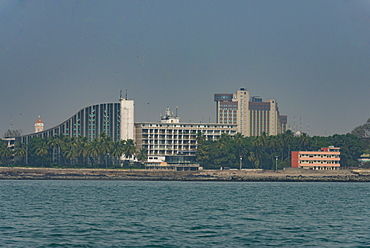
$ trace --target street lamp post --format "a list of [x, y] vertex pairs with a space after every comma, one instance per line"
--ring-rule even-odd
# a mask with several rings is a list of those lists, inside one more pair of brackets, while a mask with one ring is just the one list
[[275, 169], [277, 172], [277, 166], [278, 160], [278, 156], [275, 156], [276, 163], [275, 164]]
[[240, 170], [242, 170], [242, 157], [240, 157]]

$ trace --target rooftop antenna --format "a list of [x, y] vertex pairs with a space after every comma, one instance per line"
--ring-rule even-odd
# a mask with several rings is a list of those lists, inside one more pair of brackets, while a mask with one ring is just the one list
[[167, 105], [165, 113], [165, 117], [170, 117], [171, 115], [171, 113], [169, 108]]
[[302, 124], [301, 115], [300, 117], [300, 130], [299, 130], [302, 134]]
[[127, 90], [126, 88], [125, 96], [125, 100], [129, 99], [128, 98], [128, 95]]
[[120, 90], [120, 99], [122, 99], [122, 90]]
[[180, 107], [176, 106], [176, 116], [174, 117], [178, 117], [178, 108]]
[[11, 114], [10, 130], [13, 130], [13, 118]]

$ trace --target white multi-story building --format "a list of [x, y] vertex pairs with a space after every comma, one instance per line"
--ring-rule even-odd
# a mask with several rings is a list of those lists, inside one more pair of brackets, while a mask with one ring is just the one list
[[161, 122], [143, 122], [135, 123], [135, 142], [138, 148], [145, 148], [148, 152], [148, 162], [159, 162], [164, 161], [166, 156], [189, 155], [195, 155], [197, 148], [197, 136], [201, 134], [208, 140], [216, 140], [224, 133], [231, 135], [233, 135], [237, 132], [235, 124], [195, 123], [181, 123], [179, 116], [173, 116], [167, 108], [165, 116], [161, 118]]
[[133, 141], [135, 137], [134, 132], [134, 100], [129, 100], [126, 98], [120, 98], [120, 139], [122, 140], [133, 139]]

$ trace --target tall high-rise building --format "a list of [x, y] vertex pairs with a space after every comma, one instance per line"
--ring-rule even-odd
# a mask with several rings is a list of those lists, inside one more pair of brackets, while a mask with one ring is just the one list
[[233, 95], [238, 103], [237, 120], [237, 128], [238, 132], [239, 132], [245, 136], [250, 136], [250, 132], [249, 113], [249, 91], [248, 91], [243, 88], [239, 89], [241, 90], [237, 90], [236, 94]]
[[131, 139], [134, 140], [134, 100], [128, 100], [126, 95], [126, 98], [120, 98], [120, 124], [121, 126], [120, 139], [123, 140]]
[[249, 125], [248, 121], [249, 111], [249, 92], [243, 88], [242, 88], [234, 94], [215, 94], [214, 99], [216, 103], [216, 115], [217, 123], [222, 124], [237, 124], [237, 132], [241, 133], [246, 136], [249, 136]]
[[277, 103], [275, 99], [268, 99], [263, 101], [261, 97], [255, 96], [250, 98], [249, 92], [243, 88], [239, 90], [237, 90], [235, 94], [214, 94], [214, 99], [216, 103], [216, 119], [218, 124], [237, 124], [237, 132], [238, 132], [245, 136], [257, 136], [264, 132], [269, 135], [275, 135], [286, 131], [287, 117], [280, 115]]

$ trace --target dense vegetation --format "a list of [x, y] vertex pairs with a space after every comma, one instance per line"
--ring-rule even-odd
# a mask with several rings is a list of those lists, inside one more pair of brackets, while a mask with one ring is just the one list
[[285, 133], [274, 136], [268, 136], [265, 134], [255, 137], [244, 137], [239, 134], [230, 136], [224, 133], [218, 141], [209, 141], [204, 139], [201, 134], [198, 134], [199, 147], [197, 153], [197, 159], [204, 168], [218, 168], [222, 167], [239, 168], [241, 162], [243, 168], [275, 169], [277, 163], [278, 170], [290, 166], [290, 157], [291, 151], [316, 151], [323, 147], [334, 146], [341, 148], [341, 166], [346, 167], [354, 167], [358, 165], [357, 159], [364, 152], [365, 148], [361, 139], [354, 134], [336, 135], [326, 137], [316, 136], [310, 137], [304, 133], [299, 136], [294, 136], [290, 130]]
[[[0, 146], [0, 156], [3, 164], [9, 164], [13, 163], [18, 166], [36, 166], [49, 167], [54, 166], [67, 167], [114, 168], [114, 167], [131, 166], [140, 167], [141, 163], [133, 164], [128, 160], [129, 158], [136, 157], [138, 161], [147, 161], [147, 153], [145, 149], [137, 150], [132, 139], [126, 140], [114, 141], [104, 133], [97, 139], [90, 141], [85, 137], [67, 137], [62, 135], [48, 138], [32, 138], [27, 146], [19, 143], [14, 147], [15, 162], [11, 160], [12, 152], [3, 141]], [[119, 160], [123, 155], [127, 160], [123, 163]]]
[[[219, 140], [215, 141], [206, 140], [202, 134], [198, 133], [197, 141], [199, 145], [197, 153], [197, 161], [205, 168], [218, 168], [222, 167], [239, 168], [240, 164], [245, 168], [275, 169], [277, 164], [278, 169], [290, 166], [290, 157], [291, 151], [316, 151], [323, 147], [333, 146], [341, 148], [341, 167], [357, 167], [360, 155], [364, 153], [370, 154], [370, 118], [366, 123], [356, 128], [350, 133], [342, 135], [336, 134], [328, 137], [316, 136], [311, 137], [304, 133], [296, 137], [290, 130], [284, 133], [274, 136], [267, 136], [266, 134], [256, 137], [244, 137], [240, 134], [233, 136], [223, 134]], [[365, 163], [362, 167], [370, 167], [370, 163]]]
[[[279, 169], [290, 166], [290, 157], [291, 151], [305, 150], [310, 151], [316, 151], [323, 147], [333, 146], [341, 148], [341, 167], [357, 167], [360, 155], [364, 153], [370, 153], [370, 118], [365, 124], [355, 128], [351, 133], [340, 135], [336, 134], [328, 137], [316, 136], [311, 137], [304, 133], [297, 137], [290, 131], [274, 136], [267, 136], [264, 132], [261, 136], [253, 137], [244, 137], [239, 133], [234, 136], [223, 134], [218, 141], [207, 140], [200, 131], [197, 135], [198, 150], [196, 154], [197, 160], [203, 167], [207, 169], [224, 167], [237, 168], [241, 167], [247, 168], [275, 169], [276, 164]], [[28, 145], [17, 144], [13, 151], [7, 147], [5, 142], [0, 142], [0, 163], [6, 165], [31, 166], [41, 166], [84, 167], [105, 168], [126, 167], [130, 166], [135, 168], [142, 167], [142, 162], [147, 161], [147, 153], [145, 149], [137, 150], [133, 140], [112, 141], [106, 134], [102, 134], [99, 138], [89, 142], [86, 137], [71, 138], [63, 136], [58, 136], [45, 139], [39, 138], [32, 139]], [[129, 158], [135, 157], [140, 163], [132, 164], [129, 160], [119, 161], [122, 156]], [[12, 160], [13, 152], [16, 158]]]

